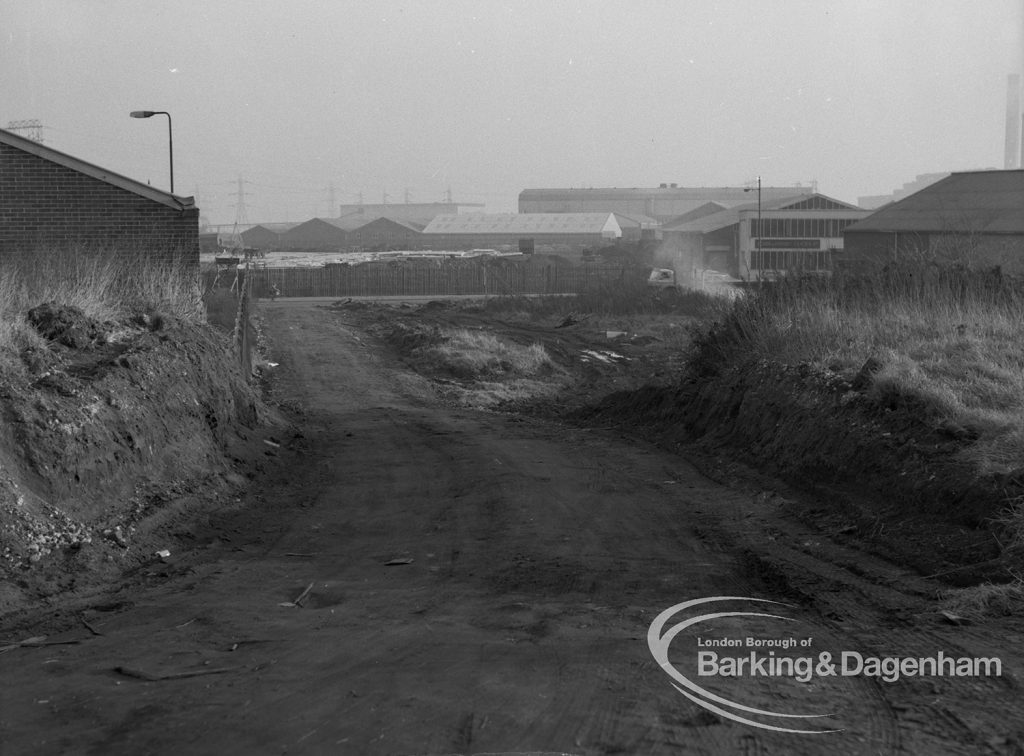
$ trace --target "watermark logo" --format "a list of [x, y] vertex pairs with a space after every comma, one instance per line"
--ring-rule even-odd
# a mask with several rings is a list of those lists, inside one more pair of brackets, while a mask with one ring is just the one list
[[675, 668], [669, 660], [669, 649], [673, 639], [684, 631], [703, 622], [730, 617], [751, 617], [772, 618], [790, 622], [795, 620], [781, 615], [757, 612], [720, 612], [697, 615], [664, 630], [665, 626], [673, 616], [692, 607], [711, 603], [731, 601], [750, 601], [781, 606], [790, 606], [769, 600], [744, 597], [712, 597], [688, 601], [673, 606], [659, 614], [652, 623], [648, 632], [648, 645], [653, 656], [659, 665], [673, 680], [673, 687], [694, 703], [718, 715], [736, 722], [764, 729], [780, 732], [810, 734], [821, 734], [841, 731], [834, 729], [806, 729], [758, 722], [744, 715], [754, 715], [783, 720], [805, 720], [831, 716], [827, 714], [795, 714], [774, 712], [749, 706], [724, 698], [696, 684]]
[[[696, 677], [735, 678], [789, 678], [802, 684], [829, 678], [848, 677], [867, 677], [890, 683], [906, 677], [932, 676], [959, 677], [1002, 676], [1002, 667], [1000, 658], [956, 657], [941, 652], [929, 657], [880, 657], [849, 650], [812, 652], [813, 638], [790, 635], [770, 638], [750, 634], [721, 637], [695, 630], [688, 634], [696, 640], [696, 656], [687, 667], [694, 667]], [[807, 721], [832, 716], [827, 714], [777, 712], [754, 707], [723, 697], [698, 685], [669, 660], [669, 650], [673, 640], [686, 631], [705, 623], [728, 618], [754, 618], [795, 622], [793, 618], [774, 613], [746, 611], [719, 611], [694, 615], [665, 629], [675, 616], [696, 607], [725, 602], [749, 602], [792, 608], [789, 604], [750, 597], [719, 596], [692, 600], [670, 607], [655, 618], [648, 631], [648, 646], [655, 660], [672, 680], [672, 686], [692, 702], [724, 718], [753, 727], [785, 733], [814, 734], [836, 733], [843, 730], [814, 727]], [[769, 720], [764, 723], [752, 717]]]

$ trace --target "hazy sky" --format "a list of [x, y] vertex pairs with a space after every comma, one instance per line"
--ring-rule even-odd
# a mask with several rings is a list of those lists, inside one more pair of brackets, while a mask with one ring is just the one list
[[175, 193], [196, 196], [205, 218], [219, 224], [235, 220], [237, 178], [243, 177], [248, 221], [302, 220], [327, 214], [330, 184], [337, 203], [363, 201], [441, 201], [449, 187], [455, 201], [486, 203], [488, 211], [514, 211], [519, 190], [536, 187], [743, 185], [760, 175], [765, 186], [819, 181], [819, 191], [844, 200], [889, 192], [922, 173], [1003, 166], [1007, 74], [1022, 70], [1024, 0], [417, 0], [413, 2], [327, 0], [0, 0], [0, 127], [13, 120], [40, 118], [47, 145], [167, 190], [167, 118], [129, 119], [131, 109], [167, 110], [173, 117]]

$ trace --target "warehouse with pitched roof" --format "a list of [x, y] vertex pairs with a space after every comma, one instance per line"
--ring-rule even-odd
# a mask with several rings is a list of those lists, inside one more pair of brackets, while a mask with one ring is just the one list
[[281, 248], [281, 235], [298, 225], [297, 223], [262, 223], [251, 227], [239, 234], [245, 247], [249, 247], [268, 250]]
[[414, 250], [420, 248], [424, 224], [385, 217], [380, 217], [348, 232], [346, 240], [347, 247], [350, 251], [363, 250], [381, 251], [386, 250]]
[[338, 252], [344, 249], [346, 245], [347, 233], [365, 222], [361, 220], [355, 221], [350, 219], [328, 218], [313, 218], [279, 234], [281, 249], [298, 250], [313, 250]]
[[867, 261], [886, 262], [909, 260], [945, 262], [984, 266], [1001, 265], [1009, 272], [1024, 272], [1024, 169], [975, 171], [955, 173], [905, 198], [884, 207], [846, 229], [844, 260], [853, 266]]

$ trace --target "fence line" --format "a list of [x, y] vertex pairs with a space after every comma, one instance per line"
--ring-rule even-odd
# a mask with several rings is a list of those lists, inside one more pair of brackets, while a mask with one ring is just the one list
[[235, 281], [238, 286], [236, 294], [238, 300], [233, 337], [242, 369], [245, 375], [251, 375], [253, 366], [252, 355], [252, 326], [250, 320], [250, 311], [252, 298], [253, 280], [250, 267], [247, 265], [238, 269]]
[[256, 297], [268, 297], [274, 286], [282, 297], [401, 296], [577, 294], [617, 281], [632, 282], [638, 274], [633, 267], [595, 264], [577, 266], [555, 265], [463, 265], [453, 264], [431, 265], [392, 264], [351, 266], [330, 264], [319, 268], [257, 268], [250, 270], [252, 290]]

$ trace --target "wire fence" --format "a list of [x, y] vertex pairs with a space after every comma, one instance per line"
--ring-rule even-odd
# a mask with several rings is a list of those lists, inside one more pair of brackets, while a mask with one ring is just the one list
[[253, 328], [250, 318], [250, 314], [252, 299], [253, 279], [250, 267], [247, 265], [238, 269], [235, 281], [238, 306], [236, 314], [233, 337], [241, 367], [245, 375], [251, 375], [253, 368]]

